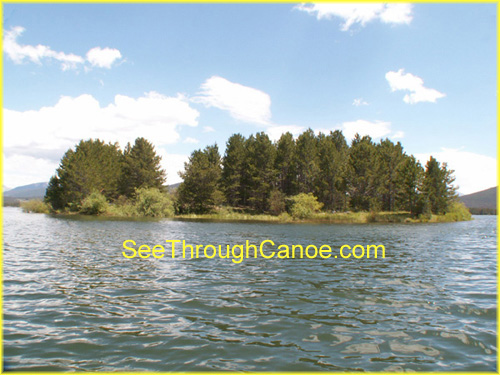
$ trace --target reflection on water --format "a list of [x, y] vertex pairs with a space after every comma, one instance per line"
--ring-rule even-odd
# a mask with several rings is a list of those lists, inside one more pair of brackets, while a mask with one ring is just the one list
[[[286, 225], [165, 221], [110, 221], [54, 217], [36, 214], [24, 214], [16, 208], [5, 208], [4, 213], [4, 359], [6, 368], [11, 370], [176, 371], [230, 370], [239, 371], [403, 371], [407, 370], [426, 371], [487, 371], [496, 369], [496, 218], [483, 216], [471, 222], [411, 225]], [[235, 244], [250, 240], [253, 244], [269, 238], [277, 243], [329, 245], [335, 250], [344, 244], [385, 244], [386, 259], [245, 259], [238, 265], [227, 259], [125, 259], [121, 254], [124, 239], [152, 245], [171, 239], [185, 240], [191, 244]]]

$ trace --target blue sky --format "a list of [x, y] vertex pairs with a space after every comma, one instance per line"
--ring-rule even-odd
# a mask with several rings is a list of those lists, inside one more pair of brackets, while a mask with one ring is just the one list
[[286, 130], [296, 135], [309, 127], [318, 132], [341, 129], [349, 140], [357, 132], [370, 135], [376, 140], [387, 137], [402, 143], [407, 153], [416, 154], [424, 163], [431, 154], [454, 169], [461, 193], [470, 193], [496, 185], [496, 123], [497, 83], [496, 4], [308, 4], [3, 4], [3, 71], [4, 185], [11, 187], [49, 180], [65, 151], [81, 139], [97, 138], [124, 143], [142, 135], [154, 143], [168, 172], [168, 183], [180, 182], [177, 172], [192, 151], [216, 142], [223, 153], [228, 136], [237, 132], [246, 136], [264, 130], [275, 140]]

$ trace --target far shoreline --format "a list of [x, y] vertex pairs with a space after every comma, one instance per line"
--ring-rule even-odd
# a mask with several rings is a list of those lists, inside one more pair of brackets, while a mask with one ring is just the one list
[[175, 221], [196, 222], [244, 223], [290, 224], [397, 224], [445, 223], [450, 222], [469, 221], [473, 220], [472, 215], [465, 216], [449, 213], [442, 215], [434, 215], [417, 217], [409, 212], [402, 211], [396, 212], [368, 212], [364, 211], [356, 212], [348, 212], [328, 213], [322, 212], [316, 213], [307, 218], [295, 218], [286, 213], [277, 216], [268, 214], [256, 214], [236, 212], [224, 210], [220, 212], [209, 213], [205, 214], [179, 214], [168, 217], [152, 217], [137, 215], [124, 216], [105, 213], [97, 215], [83, 214], [80, 212], [39, 212], [21, 207], [25, 213], [43, 213], [55, 217], [63, 217], [93, 220], [93, 219], [115, 221], [158, 221], [164, 219]]

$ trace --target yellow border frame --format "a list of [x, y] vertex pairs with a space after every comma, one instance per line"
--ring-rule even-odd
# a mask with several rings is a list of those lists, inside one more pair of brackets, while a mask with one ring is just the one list
[[[1, 120], [0, 147], [2, 154], [0, 158], [0, 182], [3, 190], [3, 4], [22, 4], [75, 3], [79, 4], [94, 3], [106, 4], [121, 3], [134, 3], [138, 4], [159, 3], [216, 3], [220, 4], [229, 3], [284, 3], [293, 4], [301, 1], [274, 0], [270, 1], [262, 0], [219, 0], [215, 1], [209, 0], [150, 0], [146, 1], [134, 0], [81, 0], [77, 1], [67, 0], [0, 0], [0, 17], [2, 24], [0, 31], [0, 86], [0, 101], [2, 105], [0, 109]], [[481, 1], [461, 0], [442, 0], [438, 1], [426, 0], [417, 0], [410, 3], [496, 3], [497, 43], [497, 156], [497, 215], [500, 201], [500, 192], [498, 188], [500, 180], [498, 164], [500, 157], [500, 134], [498, 130], [498, 109], [500, 102], [498, 95], [500, 91], [499, 78], [500, 71], [498, 62], [500, 57], [499, 48], [500, 25], [498, 18], [500, 6], [500, 0], [485, 0]], [[0, 288], [0, 309], [2, 313], [0, 317], [0, 360], [0, 372], [4, 373], [3, 348], [3, 194], [0, 194], [0, 220], [2, 224], [0, 231], [1, 250], [0, 255], [0, 275], [1, 279]], [[500, 237], [498, 232], [500, 228], [497, 216], [497, 339], [497, 371], [481, 372], [415, 372], [419, 374], [433, 375], [490, 374], [499, 374], [500, 362], [498, 350], [500, 342], [498, 332], [500, 317], [498, 312], [499, 300], [499, 258], [498, 245]], [[298, 373], [310, 375], [331, 374], [331, 372], [251, 372], [255, 374], [297, 375]], [[109, 375], [121, 374], [134, 375], [147, 372], [88, 372], [84, 373], [95, 373]], [[45, 374], [61, 374], [61, 372], [37, 372], [14, 372], [21, 375]], [[375, 3], [382, 2], [375, 0], [363, 0], [355, 2]], [[377, 374], [392, 375], [397, 372], [373, 372]], [[194, 375], [208, 374], [206, 372], [188, 372]], [[170, 372], [150, 372], [156, 374], [173, 374]], [[341, 1], [331, 1], [318, 0], [314, 2], [343, 2]], [[241, 374], [237, 372], [222, 372], [226, 374]], [[405, 2], [409, 1], [388, 1], [390, 2]], [[213, 375], [219, 372], [208, 372]]]

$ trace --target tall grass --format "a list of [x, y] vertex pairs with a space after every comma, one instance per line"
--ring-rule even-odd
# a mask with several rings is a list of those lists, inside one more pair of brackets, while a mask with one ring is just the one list
[[22, 207], [23, 212], [30, 213], [46, 213], [44, 214], [50, 213], [50, 206], [41, 200], [33, 199], [34, 200], [22, 201], [20, 204], [21, 209]]

